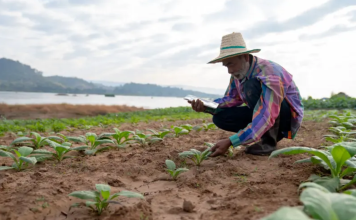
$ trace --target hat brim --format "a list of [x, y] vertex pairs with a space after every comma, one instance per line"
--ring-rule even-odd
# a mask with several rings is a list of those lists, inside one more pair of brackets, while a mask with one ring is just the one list
[[261, 49], [252, 49], [254, 50], [249, 50], [237, 53], [236, 53], [229, 55], [221, 57], [220, 56], [209, 62], [207, 63], [209, 64], [216, 63], [220, 62], [225, 59], [237, 56], [250, 53], [257, 53], [261, 51]]

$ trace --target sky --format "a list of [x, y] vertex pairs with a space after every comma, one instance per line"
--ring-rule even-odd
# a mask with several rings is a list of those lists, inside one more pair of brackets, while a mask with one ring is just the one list
[[333, 93], [344, 92], [356, 98], [356, 73], [352, 66], [356, 61], [356, 0], [230, 0], [209, 1], [199, 0], [135, 0], [125, 1], [103, 0], [0, 0], [0, 57], [17, 60], [43, 72], [44, 76], [54, 75], [73, 76], [89, 80], [102, 80], [116, 82], [154, 83], [161, 85], [184, 85], [222, 89], [226, 88], [230, 77], [226, 68], [220, 64], [206, 64], [211, 60], [218, 56], [222, 36], [234, 32], [241, 32], [249, 49], [260, 48], [261, 52], [254, 55], [271, 60], [281, 65], [291, 74], [303, 97], [311, 96], [315, 98], [329, 97]]

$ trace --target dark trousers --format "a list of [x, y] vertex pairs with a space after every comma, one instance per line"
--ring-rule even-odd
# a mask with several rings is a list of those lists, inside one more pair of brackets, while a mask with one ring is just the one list
[[[238, 132], [240, 130], [245, 128], [248, 124], [252, 122], [253, 112], [255, 106], [260, 98], [262, 91], [261, 83], [258, 79], [254, 78], [249, 80], [244, 83], [244, 92], [246, 95], [246, 100], [249, 106], [224, 108], [221, 109], [222, 111], [213, 116], [213, 121], [216, 126], [223, 130], [234, 132]], [[279, 124], [278, 141], [283, 138], [281, 131], [286, 131], [290, 130], [291, 124], [291, 114], [290, 107], [287, 101], [284, 99], [281, 105]]]

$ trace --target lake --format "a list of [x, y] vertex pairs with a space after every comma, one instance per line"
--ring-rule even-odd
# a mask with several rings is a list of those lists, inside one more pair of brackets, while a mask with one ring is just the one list
[[117, 95], [114, 97], [106, 97], [103, 95], [92, 95], [86, 96], [86, 94], [78, 94], [74, 96], [72, 93], [67, 96], [59, 96], [55, 93], [42, 93], [20, 92], [0, 92], [0, 103], [11, 104], [60, 104], [64, 103], [71, 104], [75, 104], [110, 105], [125, 105], [129, 106], [142, 107], [147, 109], [162, 108], [170, 107], [189, 106], [189, 105], [183, 98], [169, 97], [162, 97], [140, 96], [123, 96]]

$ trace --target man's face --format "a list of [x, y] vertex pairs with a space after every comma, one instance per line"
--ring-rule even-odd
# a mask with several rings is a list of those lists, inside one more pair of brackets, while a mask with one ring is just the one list
[[241, 80], [246, 74], [249, 68], [249, 64], [247, 56], [249, 55], [241, 55], [235, 57], [229, 58], [223, 61], [223, 66], [226, 66], [228, 69], [228, 73], [232, 75], [237, 79]]

